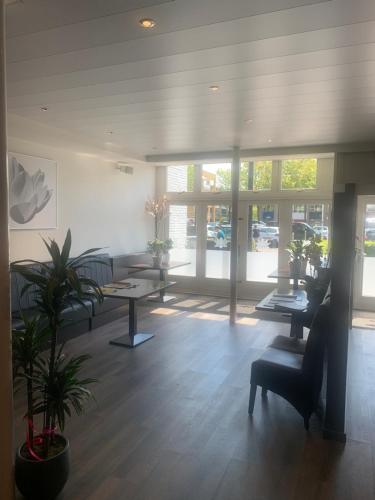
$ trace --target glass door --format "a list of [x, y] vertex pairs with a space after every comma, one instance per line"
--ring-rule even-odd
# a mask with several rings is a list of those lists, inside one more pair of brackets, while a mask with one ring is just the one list
[[230, 263], [231, 241], [231, 206], [228, 204], [206, 205], [206, 245], [205, 278], [224, 279], [230, 279]]
[[375, 311], [375, 196], [359, 196], [358, 200], [357, 215], [356, 255], [354, 283], [354, 307], [367, 310]]
[[248, 206], [248, 215], [247, 219], [248, 223], [247, 238], [246, 265], [246, 281], [259, 282], [276, 282], [276, 280], [268, 276], [278, 269], [279, 237], [280, 230], [278, 205], [271, 203], [255, 203]]
[[188, 263], [183, 266], [175, 268], [171, 273], [172, 275], [195, 277], [196, 273], [197, 230], [196, 227], [196, 208], [194, 205], [176, 204], [171, 204], [169, 208], [169, 229], [168, 233], [169, 237], [173, 242], [173, 247], [170, 251], [171, 261], [181, 263]]

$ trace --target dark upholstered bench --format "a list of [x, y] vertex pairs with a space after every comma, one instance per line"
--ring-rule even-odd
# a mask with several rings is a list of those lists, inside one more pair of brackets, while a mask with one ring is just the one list
[[[127, 311], [127, 307], [122, 301], [114, 299], [107, 298], [100, 304], [93, 297], [89, 297], [83, 300], [84, 305], [76, 304], [72, 307], [68, 307], [63, 313], [64, 322], [59, 341], [64, 341], [79, 334], [86, 332], [100, 325], [124, 315]], [[14, 329], [19, 329], [23, 327], [21, 312], [29, 318], [38, 314], [35, 301], [35, 286], [30, 287], [25, 294], [21, 296], [22, 290], [26, 283], [25, 279], [17, 273], [11, 273], [11, 280], [12, 325]], [[95, 262], [87, 263], [86, 268], [82, 270], [82, 275], [92, 278], [101, 286], [113, 282], [112, 261], [109, 254], [98, 254], [95, 259], [101, 262]], [[116, 310], [121, 310], [116, 314], [111, 314]]]

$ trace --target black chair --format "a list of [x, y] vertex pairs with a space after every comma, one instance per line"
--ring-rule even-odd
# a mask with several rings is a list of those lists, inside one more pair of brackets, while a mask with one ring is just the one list
[[307, 341], [302, 344], [295, 344], [297, 348], [293, 350], [289, 341], [283, 350], [280, 344], [279, 347], [269, 347], [261, 357], [252, 363], [251, 372], [249, 407], [249, 415], [253, 415], [257, 386], [262, 386], [262, 396], [269, 390], [281, 396], [292, 404], [303, 417], [306, 431], [309, 427], [309, 421], [312, 413], [318, 409], [320, 392], [322, 384], [326, 334], [329, 324], [329, 299], [320, 305], [313, 321]]

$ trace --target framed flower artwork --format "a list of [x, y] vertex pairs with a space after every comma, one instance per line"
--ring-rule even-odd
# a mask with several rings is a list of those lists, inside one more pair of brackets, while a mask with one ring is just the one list
[[26, 230], [35, 229], [52, 229], [57, 227], [57, 163], [52, 160], [45, 159], [13, 153], [8, 153], [9, 197], [9, 225], [10, 229], [22, 229]]

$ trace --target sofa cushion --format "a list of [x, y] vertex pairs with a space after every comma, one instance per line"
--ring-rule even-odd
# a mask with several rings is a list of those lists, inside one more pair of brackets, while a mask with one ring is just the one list
[[96, 281], [99, 286], [103, 286], [112, 282], [113, 281], [112, 264], [111, 258], [109, 254], [99, 254], [95, 256], [95, 262], [88, 261], [85, 266], [80, 272], [81, 275], [92, 280]]
[[[22, 296], [22, 292], [24, 288], [28, 283], [26, 279], [20, 274], [16, 272], [11, 272], [11, 307], [12, 313], [20, 310], [25, 310], [37, 306], [35, 301], [36, 297], [37, 286], [33, 285], [27, 289], [27, 290]], [[37, 266], [33, 265], [32, 268]]]
[[294, 337], [287, 337], [283, 335], [277, 335], [268, 347], [276, 349], [279, 349], [299, 354], [304, 354], [305, 350], [306, 342], [305, 340]]

